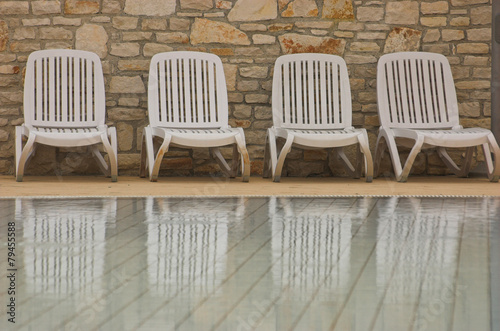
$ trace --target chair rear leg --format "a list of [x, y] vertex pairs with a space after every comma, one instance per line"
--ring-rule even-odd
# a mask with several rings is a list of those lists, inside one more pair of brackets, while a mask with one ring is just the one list
[[[500, 148], [493, 134], [489, 134], [488, 137], [489, 144], [487, 143], [483, 144], [483, 150], [488, 171], [488, 177], [491, 182], [498, 182], [500, 178]], [[493, 153], [493, 158], [491, 157]]]
[[[369, 147], [368, 137], [366, 131], [364, 131], [363, 134], [358, 136], [359, 147], [359, 151], [361, 151], [364, 157], [366, 182], [372, 182], [373, 178], [373, 161], [371, 153]], [[360, 156], [358, 153], [358, 157]]]
[[360, 176], [357, 167], [358, 169], [358, 165], [357, 163], [355, 168], [345, 154], [345, 153], [342, 147], [338, 147], [334, 149], [337, 155], [337, 157], [343, 164], [345, 169], [349, 175], [350, 176], [354, 178], [359, 178]]
[[211, 152], [213, 158], [215, 159], [219, 166], [226, 175], [230, 177], [232, 176], [231, 168], [225, 159], [220, 151], [221, 150], [217, 147], [218, 148], [210, 148], [210, 154]]
[[476, 149], [475, 145], [470, 147], [467, 147], [466, 152], [464, 163], [463, 163], [461, 168], [452, 160], [447, 151], [445, 147], [438, 147], [437, 150], [438, 154], [441, 159], [445, 164], [456, 176], [461, 177], [467, 177], [470, 171], [472, 163], [472, 157], [475, 149]]
[[243, 129], [240, 128], [240, 134], [237, 134], [235, 137], [236, 144], [238, 148], [241, 157], [242, 173], [242, 180], [243, 182], [247, 182], [249, 181], [251, 168], [250, 167], [250, 160], [249, 156], [244, 139]]
[[[93, 155], [96, 157], [99, 166], [106, 176], [111, 176], [112, 183], [117, 181], [117, 156], [115, 151], [116, 145], [116, 131], [114, 127], [108, 129], [108, 132], [101, 135], [101, 141], [108, 156], [109, 160], [109, 167], [104, 159], [101, 154], [96, 144], [92, 148]], [[108, 137], [108, 133], [112, 142], [110, 143]]]
[[272, 176], [274, 177], [274, 174], [277, 161], [277, 157], [276, 138], [274, 133], [272, 129], [268, 129], [267, 131], [265, 147], [264, 156], [263, 174], [263, 178], [268, 178]]
[[377, 139], [375, 155], [373, 162], [373, 174], [376, 179], [379, 175], [380, 169], [380, 164], [387, 146], [387, 144], [384, 137], [379, 135]]
[[238, 146], [237, 144], [233, 144], [232, 162], [231, 165], [230, 177], [233, 178], [237, 177], [241, 162], [241, 158], [239, 153]]

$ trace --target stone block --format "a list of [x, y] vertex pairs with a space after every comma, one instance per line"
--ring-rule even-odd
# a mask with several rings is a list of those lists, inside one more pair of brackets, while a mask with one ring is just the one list
[[106, 31], [103, 26], [92, 24], [85, 24], [76, 31], [76, 39], [75, 43], [76, 49], [79, 49], [93, 52], [99, 55], [101, 59], [107, 56], [107, 48], [108, 36]]
[[227, 17], [230, 22], [237, 21], [250, 21], [271, 20], [277, 18], [277, 0], [237, 0]]
[[289, 3], [285, 10], [281, 12], [281, 17], [316, 17], [319, 13], [318, 8], [314, 0], [294, 0]]
[[134, 17], [123, 17], [117, 16], [119, 17], [114, 17], [112, 20], [112, 26], [117, 29], [120, 30], [129, 30], [136, 29], [138, 24], [138, 18]]
[[408, 28], [401, 28], [397, 27], [392, 30], [389, 34], [386, 40], [384, 48], [384, 53], [398, 52], [407, 51], [418, 51], [420, 47], [420, 41], [422, 33], [421, 31], [416, 30]]
[[447, 24], [447, 17], [422, 17], [420, 20], [420, 21], [423, 26], [432, 27], [445, 27]]
[[434, 2], [422, 2], [421, 5], [421, 10], [422, 14], [426, 15], [441, 14], [447, 14], [449, 11], [449, 5], [448, 1], [436, 1]]
[[357, 12], [356, 17], [357, 17], [357, 21], [364, 22], [376, 22], [381, 21], [384, 17], [385, 13], [384, 9], [380, 7], [366, 6], [362, 6], [357, 8]]
[[322, 19], [354, 19], [354, 11], [353, 7], [352, 0], [324, 0], [323, 2]]
[[205, 19], [201, 19], [197, 18], [192, 26], [190, 38], [193, 45], [204, 43], [216, 43], [242, 45], [249, 45], [250, 41], [247, 35], [233, 26], [229, 24], [217, 21], [213, 21]]
[[441, 32], [442, 36], [442, 40], [446, 42], [453, 41], [461, 40], [465, 39], [465, 34], [463, 30], [457, 30], [447, 29], [443, 29]]
[[408, 25], [417, 24], [419, 19], [419, 3], [416, 1], [391, 1], [386, 3], [386, 11], [385, 22], [389, 24], [401, 24]]
[[64, 3], [64, 14], [74, 15], [97, 14], [100, 9], [100, 5], [99, 0], [66, 0]]
[[60, 1], [56, 0], [57, 1], [32, 1], [31, 4], [33, 15], [37, 15], [58, 14], [61, 13], [61, 6]]
[[341, 39], [336, 39], [328, 37], [321, 37], [304, 35], [289, 33], [290, 34], [285, 34], [278, 37], [282, 50], [284, 54], [305, 53], [320, 53], [333, 54], [342, 56], [344, 53], [346, 41]]
[[27, 1], [0, 1], [0, 15], [4, 16], [11, 15], [25, 15], [29, 14], [29, 2]]
[[145, 93], [146, 91], [144, 84], [140, 76], [112, 76], [110, 83], [109, 93]]
[[486, 54], [490, 52], [490, 48], [488, 44], [484, 43], [462, 43], [457, 45], [457, 52], [460, 54], [468, 53], [469, 54]]
[[140, 53], [140, 45], [137, 43], [113, 43], [115, 44], [111, 44], [111, 49], [110, 54], [113, 55], [121, 57], [131, 57], [138, 56]]
[[211, 0], [180, 0], [180, 3], [181, 9], [189, 9], [200, 10], [200, 11], [204, 10], [208, 10], [213, 8], [213, 1]]
[[168, 52], [173, 51], [173, 48], [169, 46], [164, 44], [152, 43], [148, 43], [144, 45], [143, 51], [143, 55], [147, 57], [151, 57], [156, 54], [159, 53], [164, 52]]
[[125, 0], [124, 12], [129, 15], [160, 16], [164, 17], [175, 13], [176, 7], [176, 0], [164, 0], [160, 1], [156, 0]]

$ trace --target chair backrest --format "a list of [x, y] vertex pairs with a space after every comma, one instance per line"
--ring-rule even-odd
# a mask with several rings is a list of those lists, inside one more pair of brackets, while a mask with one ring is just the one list
[[458, 105], [455, 88], [450, 66], [446, 57], [440, 54], [421, 52], [402, 52], [383, 55], [378, 61], [377, 82], [378, 111], [381, 125], [386, 127], [423, 129], [442, 128], [449, 128], [459, 125]]
[[228, 103], [226, 82], [221, 59], [217, 55], [201, 52], [181, 51], [179, 52], [167, 52], [154, 55], [151, 60], [150, 66], [148, 88], [148, 113], [150, 124], [154, 126], [177, 128], [215, 128], [228, 127]]
[[346, 63], [340, 56], [325, 54], [304, 53], [279, 56], [275, 63], [273, 81], [272, 101], [273, 115], [273, 123], [275, 127], [306, 129], [339, 129], [350, 127], [352, 122], [352, 109], [350, 85]]
[[24, 90], [24, 113], [25, 125], [30, 126], [75, 128], [86, 127], [94, 127], [105, 123], [105, 93], [103, 73], [100, 59], [95, 53], [78, 50], [68, 50], [58, 49], [36, 51], [30, 54], [27, 63]]

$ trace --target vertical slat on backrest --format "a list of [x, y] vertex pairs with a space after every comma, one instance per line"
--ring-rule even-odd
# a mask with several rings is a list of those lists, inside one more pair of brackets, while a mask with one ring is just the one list
[[415, 123], [423, 123], [422, 111], [421, 96], [420, 97], [421, 88], [420, 87], [421, 81], [419, 77], [418, 61], [414, 59], [407, 60], [408, 61], [410, 81], [411, 81], [411, 88], [413, 116]]
[[182, 113], [184, 117], [183, 122], [191, 123], [192, 114], [191, 99], [191, 88], [190, 90], [191, 75], [190, 66], [191, 68], [192, 59], [184, 59], [183, 64], [182, 79], [183, 77], [182, 93], [184, 97], [184, 105]]
[[440, 122], [448, 122], [447, 106], [446, 101], [444, 89], [444, 83], [443, 70], [442, 63], [435, 61], [434, 64], [436, 80], [437, 100], [438, 110], [439, 114]]
[[428, 60], [422, 60], [423, 79], [423, 83], [424, 87], [423, 89], [426, 107], [426, 112], [427, 122], [432, 124], [436, 123], [436, 119], [434, 111], [435, 99], [434, 101], [433, 92], [432, 71], [430, 66], [432, 66]]
[[202, 72], [202, 76], [203, 82], [202, 86], [203, 92], [203, 115], [204, 121], [209, 122], [211, 121], [211, 117], [209, 105], [208, 80], [208, 68], [209, 64], [208, 61], [202, 61], [202, 69], [201, 67]]
[[326, 89], [325, 93], [327, 102], [327, 111], [328, 123], [333, 125], [334, 121], [334, 103], [332, 99], [333, 93], [333, 68], [334, 64], [330, 62], [329, 61], [326, 65]]
[[197, 59], [194, 65], [196, 81], [192, 83], [194, 85], [193, 89], [194, 91], [193, 96], [196, 103], [195, 115], [196, 119], [195, 122], [200, 123], [204, 123], [206, 120], [204, 114], [204, 109], [203, 94], [204, 96], [203, 84], [202, 69], [203, 63], [201, 60]]
[[280, 99], [279, 102], [280, 107], [284, 109], [283, 113], [283, 117], [282, 121], [285, 123], [291, 123], [293, 107], [292, 109], [292, 91], [293, 85], [291, 80], [292, 76], [290, 72], [290, 63], [283, 63], [280, 68], [281, 72], [281, 80], [280, 78], [281, 83], [280, 87], [282, 91], [279, 94]]
[[163, 121], [168, 120], [168, 112], [170, 112], [170, 98], [167, 98], [167, 87], [168, 83], [166, 80], [166, 75], [168, 78], [168, 73], [165, 71], [168, 70], [168, 64], [166, 65], [165, 61], [162, 60], [153, 65], [155, 65], [156, 74], [155, 77], [150, 77], [150, 79], [156, 79], [158, 85], [156, 86], [155, 93], [159, 93], [156, 102], [158, 103], [153, 106], [158, 108], [158, 119], [160, 122]]
[[400, 103], [399, 115], [400, 121], [405, 122], [410, 122], [411, 124], [409, 105], [409, 100], [410, 96], [408, 93], [408, 86], [410, 85], [409, 81], [410, 77], [407, 74], [407, 69], [405, 60], [398, 61], [399, 84], [399, 105]]
[[326, 85], [327, 79], [327, 64], [324, 60], [319, 63], [319, 85], [317, 89], [320, 94], [318, 98], [319, 106], [318, 112], [320, 113], [321, 122], [318, 124], [329, 124], [329, 119], [327, 115], [327, 83]]
[[297, 61], [296, 63], [295, 61], [295, 70], [294, 74], [295, 82], [295, 91], [296, 99], [297, 101], [295, 105], [296, 107], [296, 112], [294, 120], [294, 124], [295, 123], [303, 124], [303, 111], [304, 111], [303, 107], [302, 78], [303, 72], [302, 67], [302, 63], [301, 61]]
[[47, 116], [46, 120], [49, 122], [54, 122], [55, 120], [55, 83], [55, 58], [49, 58], [47, 66], [48, 84], [47, 96], [48, 100], [48, 106], [46, 109], [46, 116]]
[[94, 65], [92, 61], [88, 59], [87, 62], [87, 79], [86, 77], [87, 83], [87, 113], [86, 122], [91, 122], [95, 120], [94, 103], [93, 97], [94, 85], [94, 79], [93, 75], [94, 69]]
[[168, 61], [170, 62], [171, 74], [172, 80], [171, 78], [172, 84], [171, 88], [172, 94], [172, 101], [173, 121], [175, 122], [179, 122], [180, 120], [179, 111], [180, 113], [179, 104], [179, 100], [181, 99], [179, 95], [179, 86], [178, 88], [179, 83], [178, 66], [177, 59], [172, 59]]
[[44, 59], [37, 59], [35, 62], [35, 67], [36, 75], [34, 78], [34, 87], [36, 92], [35, 111], [35, 116], [34, 121], [42, 121], [44, 117], [43, 113], [44, 91], [45, 86], [44, 81]]
[[387, 89], [389, 108], [390, 108], [390, 118], [391, 122], [396, 123], [398, 122], [398, 107], [396, 99], [396, 86], [395, 77], [396, 75], [394, 71], [394, 62], [390, 62], [386, 64]]
[[332, 71], [331, 75], [332, 85], [332, 98], [331, 102], [333, 105], [333, 124], [335, 125], [341, 121], [340, 114], [341, 116], [340, 99], [340, 76], [339, 67], [336, 63], [332, 63]]
[[216, 83], [216, 76], [214, 64], [211, 62], [207, 62], [208, 68], [208, 86], [209, 90], [208, 91], [209, 101], [210, 113], [211, 121], [213, 122], [217, 122], [218, 120], [217, 107], [216, 86], [215, 81]]
[[80, 99], [81, 103], [80, 110], [80, 117], [78, 118], [78, 122], [80, 122], [85, 121], [86, 113], [86, 86], [87, 88], [86, 81], [86, 63], [85, 59], [80, 59], [80, 80], [81, 78], [80, 85]]
[[73, 96], [74, 106], [73, 121], [80, 121], [81, 115], [81, 94], [80, 96], [81, 90], [81, 60], [78, 58], [74, 58], [73, 69], [74, 74], [73, 75]]
[[68, 86], [68, 60], [65, 56], [60, 58], [61, 64], [61, 76], [60, 91], [61, 101], [60, 105], [61, 109], [61, 122], [69, 122], [68, 111], [68, 91], [69, 93]]
[[305, 109], [305, 116], [306, 118], [305, 123], [312, 124], [316, 124], [315, 103], [315, 91], [314, 62], [312, 61], [304, 61], [304, 68], [306, 71], [305, 75], [307, 77], [307, 81], [304, 85], [306, 94], [306, 98], [304, 103], [308, 105]]

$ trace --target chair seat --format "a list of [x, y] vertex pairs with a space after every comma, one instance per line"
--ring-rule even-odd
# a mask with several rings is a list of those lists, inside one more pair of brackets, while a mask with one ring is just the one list
[[[349, 144], [353, 144], [358, 143], [357, 136], [364, 133], [362, 129], [349, 129], [327, 130], [296, 129], [295, 129], [277, 129], [277, 136], [285, 139], [288, 134], [294, 134], [294, 143], [298, 145], [320, 147], [326, 148], [330, 147], [345, 146]], [[348, 141], [352, 139], [352, 143]]]
[[392, 129], [396, 137], [402, 137], [416, 140], [420, 136], [424, 136], [424, 144], [446, 147], [461, 147], [476, 146], [488, 142], [488, 135], [492, 132], [486, 129], [476, 127], [478, 128], [454, 129], [420, 129], [416, 130], [412, 129], [404, 129], [402, 128]]
[[101, 135], [106, 133], [106, 128], [99, 128], [95, 127], [91, 128], [59, 128], [39, 127], [35, 127], [29, 130], [37, 136], [36, 141], [43, 144], [55, 146], [73, 146], [71, 147], [86, 146], [96, 144], [101, 142]]
[[180, 146], [203, 147], [212, 147], [223, 146], [234, 143], [235, 139], [234, 137], [240, 134], [240, 130], [233, 128], [201, 129], [177, 129], [156, 127], [152, 129], [154, 136], [159, 136], [163, 138], [167, 135], [171, 136], [171, 143]]

